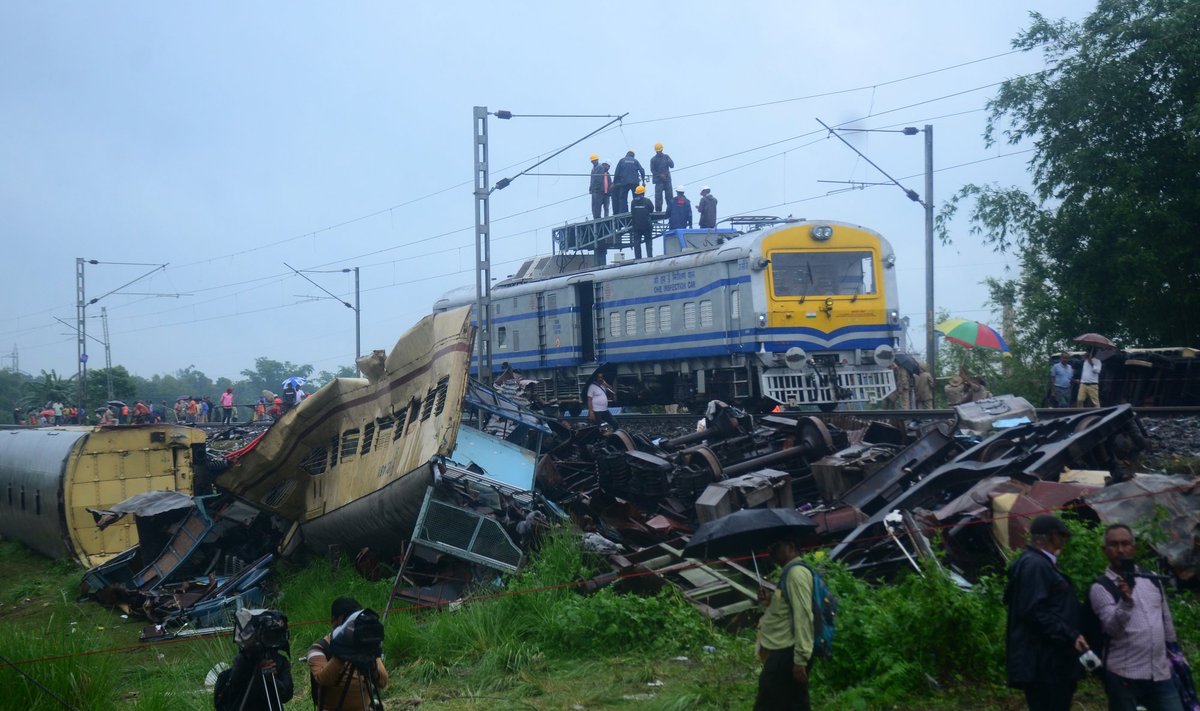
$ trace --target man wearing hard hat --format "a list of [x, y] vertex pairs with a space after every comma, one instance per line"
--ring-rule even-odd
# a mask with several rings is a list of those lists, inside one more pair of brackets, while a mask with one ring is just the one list
[[592, 165], [589, 188], [592, 209], [593, 219], [599, 219], [603, 211], [606, 216], [609, 187], [608, 163], [600, 163], [598, 154], [591, 154], [590, 158]]
[[639, 185], [634, 189], [635, 195], [630, 208], [632, 227], [631, 237], [635, 259], [641, 259], [641, 243], [646, 244], [646, 257], [652, 257], [652, 227], [651, 212], [654, 206], [645, 195], [646, 190], [644, 185]]
[[657, 142], [654, 147], [655, 153], [650, 162], [650, 167], [655, 189], [654, 207], [656, 212], [662, 212], [664, 201], [670, 201], [672, 194], [671, 170], [674, 166], [673, 160], [663, 152], [663, 144]]

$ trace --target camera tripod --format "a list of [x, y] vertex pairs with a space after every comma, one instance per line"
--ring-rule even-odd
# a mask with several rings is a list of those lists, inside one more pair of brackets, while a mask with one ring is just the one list
[[373, 711], [384, 711], [379, 689], [375, 680], [375, 657], [363, 658], [345, 659], [347, 664], [339, 680], [342, 690], [340, 697], [333, 711], [342, 711], [347, 696], [350, 690], [350, 685], [355, 674], [361, 675], [363, 682], [359, 690], [363, 708]]
[[[259, 680], [262, 686], [264, 697], [269, 711], [283, 711], [283, 703], [279, 691], [274, 668], [266, 666], [260, 662], [258, 669]], [[252, 690], [256, 685], [252, 682], [246, 685], [238, 711], [244, 711]]]

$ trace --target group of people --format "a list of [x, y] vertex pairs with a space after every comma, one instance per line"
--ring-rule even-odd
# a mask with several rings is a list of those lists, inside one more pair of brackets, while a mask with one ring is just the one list
[[[614, 172], [610, 175], [611, 164], [600, 160], [598, 154], [592, 154], [589, 187], [593, 220], [609, 216], [610, 205], [613, 215], [630, 213], [632, 217], [634, 257], [641, 258], [641, 246], [645, 244], [647, 257], [652, 256], [652, 222], [654, 214], [665, 214], [668, 220], [668, 230], [692, 228], [692, 205], [683, 186], [673, 187], [671, 173], [674, 163], [670, 156], [663, 152], [663, 144], [656, 143], [654, 156], [650, 162], [650, 175], [654, 190], [654, 202], [646, 196], [646, 172], [631, 149], [617, 162]], [[715, 228], [717, 219], [717, 200], [707, 185], [700, 190], [701, 199], [695, 209], [699, 214], [698, 224], [699, 228]], [[629, 197], [631, 192], [634, 196], [631, 203]]]
[[[1171, 650], [1179, 644], [1161, 578], [1135, 565], [1136, 543], [1132, 529], [1123, 523], [1111, 524], [1104, 530], [1103, 551], [1108, 567], [1089, 584], [1082, 604], [1073, 583], [1057, 563], [1072, 534], [1062, 519], [1045, 513], [1031, 520], [1028, 546], [1010, 566], [1004, 600], [1007, 609], [1006, 638], [1007, 685], [1023, 691], [1029, 711], [1068, 711], [1078, 682], [1089, 669], [1101, 675], [1111, 711], [1183, 711], [1180, 693], [1172, 678]], [[799, 561], [799, 543], [783, 538], [767, 549], [772, 560], [784, 571], [774, 591], [760, 590], [759, 602], [765, 609], [759, 628], [760, 670], [755, 711], [808, 709], [815, 634], [812, 572]]]
[[[1010, 686], [1023, 690], [1030, 711], [1068, 711], [1078, 682], [1089, 668], [1101, 672], [1111, 711], [1134, 711], [1139, 705], [1149, 711], [1182, 711], [1181, 697], [1173, 681], [1168, 646], [1177, 642], [1171, 613], [1160, 578], [1135, 566], [1136, 543], [1131, 527], [1115, 523], [1105, 529], [1103, 551], [1109, 566], [1089, 585], [1082, 605], [1073, 582], [1058, 566], [1058, 559], [1072, 535], [1063, 520], [1051, 515], [1040, 515], [1031, 522], [1029, 546], [1011, 566], [1004, 598], [1007, 608], [1007, 679]], [[1093, 648], [1084, 632], [1089, 611], [1098, 629], [1091, 635], [1100, 648]]]
[[915, 405], [915, 409], [933, 409], [934, 391], [934, 379], [925, 363], [917, 361], [917, 373], [911, 373], [904, 367], [895, 362], [889, 367], [893, 372], [896, 383], [896, 390], [885, 399], [885, 406], [892, 408], [907, 409]]
[[1072, 401], [1071, 394], [1073, 385], [1079, 386], [1074, 401], [1075, 407], [1100, 407], [1099, 380], [1103, 362], [1097, 357], [1096, 349], [1089, 349], [1079, 364], [1078, 373], [1067, 352], [1060, 353], [1059, 361], [1052, 365], [1050, 375], [1050, 390], [1055, 406], [1061, 408], [1070, 407]]
[[[387, 687], [389, 679], [388, 672], [376, 650], [370, 650], [369, 659], [359, 659], [353, 640], [342, 641], [354, 635], [352, 627], [358, 617], [373, 614], [352, 597], [338, 597], [331, 605], [331, 632], [312, 644], [303, 658], [307, 664], [313, 704], [317, 711], [365, 711], [378, 708], [379, 691]], [[294, 696], [294, 684], [286, 645], [279, 649], [265, 649], [260, 645], [248, 644], [240, 650], [214, 690], [214, 708], [218, 711], [282, 711]]]

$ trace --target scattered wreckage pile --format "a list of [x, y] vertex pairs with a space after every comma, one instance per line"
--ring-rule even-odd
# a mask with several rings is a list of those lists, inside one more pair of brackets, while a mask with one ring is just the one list
[[[580, 585], [584, 593], [612, 584], [624, 591], [649, 592], [671, 583], [714, 621], [737, 626], [750, 618], [760, 581], [749, 559], [691, 560], [682, 554], [695, 527], [744, 508], [796, 508], [814, 520], [808, 545], [832, 547], [830, 556], [870, 579], [888, 579], [944, 548], [943, 562], [967, 580], [1004, 563], [1003, 551], [1023, 545], [1029, 521], [1041, 511], [1066, 508], [1102, 522], [1133, 522], [1162, 506], [1168, 513], [1166, 540], [1157, 548], [1183, 579], [1200, 570], [1192, 542], [1200, 491], [1190, 479], [1134, 473], [1148, 447], [1146, 430], [1127, 404], [1037, 422], [1027, 401], [1007, 396], [961, 406], [955, 420], [917, 424], [870, 422], [843, 415], [836, 418], [774, 415], [754, 417], [714, 400], [697, 431], [665, 440], [592, 426], [574, 428], [542, 417], [473, 382], [463, 412], [463, 426], [490, 435], [491, 446], [473, 441], [470, 458], [436, 457], [417, 521], [397, 556], [367, 548], [342, 551], [365, 576], [394, 578], [392, 606], [445, 606], [519, 568], [545, 528], [570, 519], [582, 530], [584, 546], [609, 560], [612, 570]], [[144, 549], [164, 551], [155, 559], [115, 560], [88, 573], [84, 587], [98, 599], [154, 621], [143, 638], [199, 633], [223, 625], [235, 609], [258, 604], [269, 565], [279, 551], [294, 553], [287, 522], [228, 495], [194, 498], [176, 494], [168, 501], [127, 501], [111, 515], [135, 514]], [[239, 450], [233, 443], [214, 443], [225, 452]], [[209, 454], [218, 461], [227, 455], [214, 448]]]

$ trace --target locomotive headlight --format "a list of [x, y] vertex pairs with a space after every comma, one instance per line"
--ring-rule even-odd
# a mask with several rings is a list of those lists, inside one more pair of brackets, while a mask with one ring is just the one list
[[831, 226], [825, 225], [820, 225], [812, 227], [810, 235], [812, 239], [818, 241], [825, 241], [830, 239], [833, 234], [833, 230]]
[[890, 268], [894, 267], [896, 260], [895, 253], [889, 253], [884, 259], [884, 263], [886, 268]]
[[758, 327], [765, 327], [767, 323], [767, 317], [765, 313], [759, 313], [757, 317]]
[[895, 324], [899, 324], [900, 319], [899, 318], [899, 314], [897, 310], [889, 311], [889, 319], [890, 323]]

